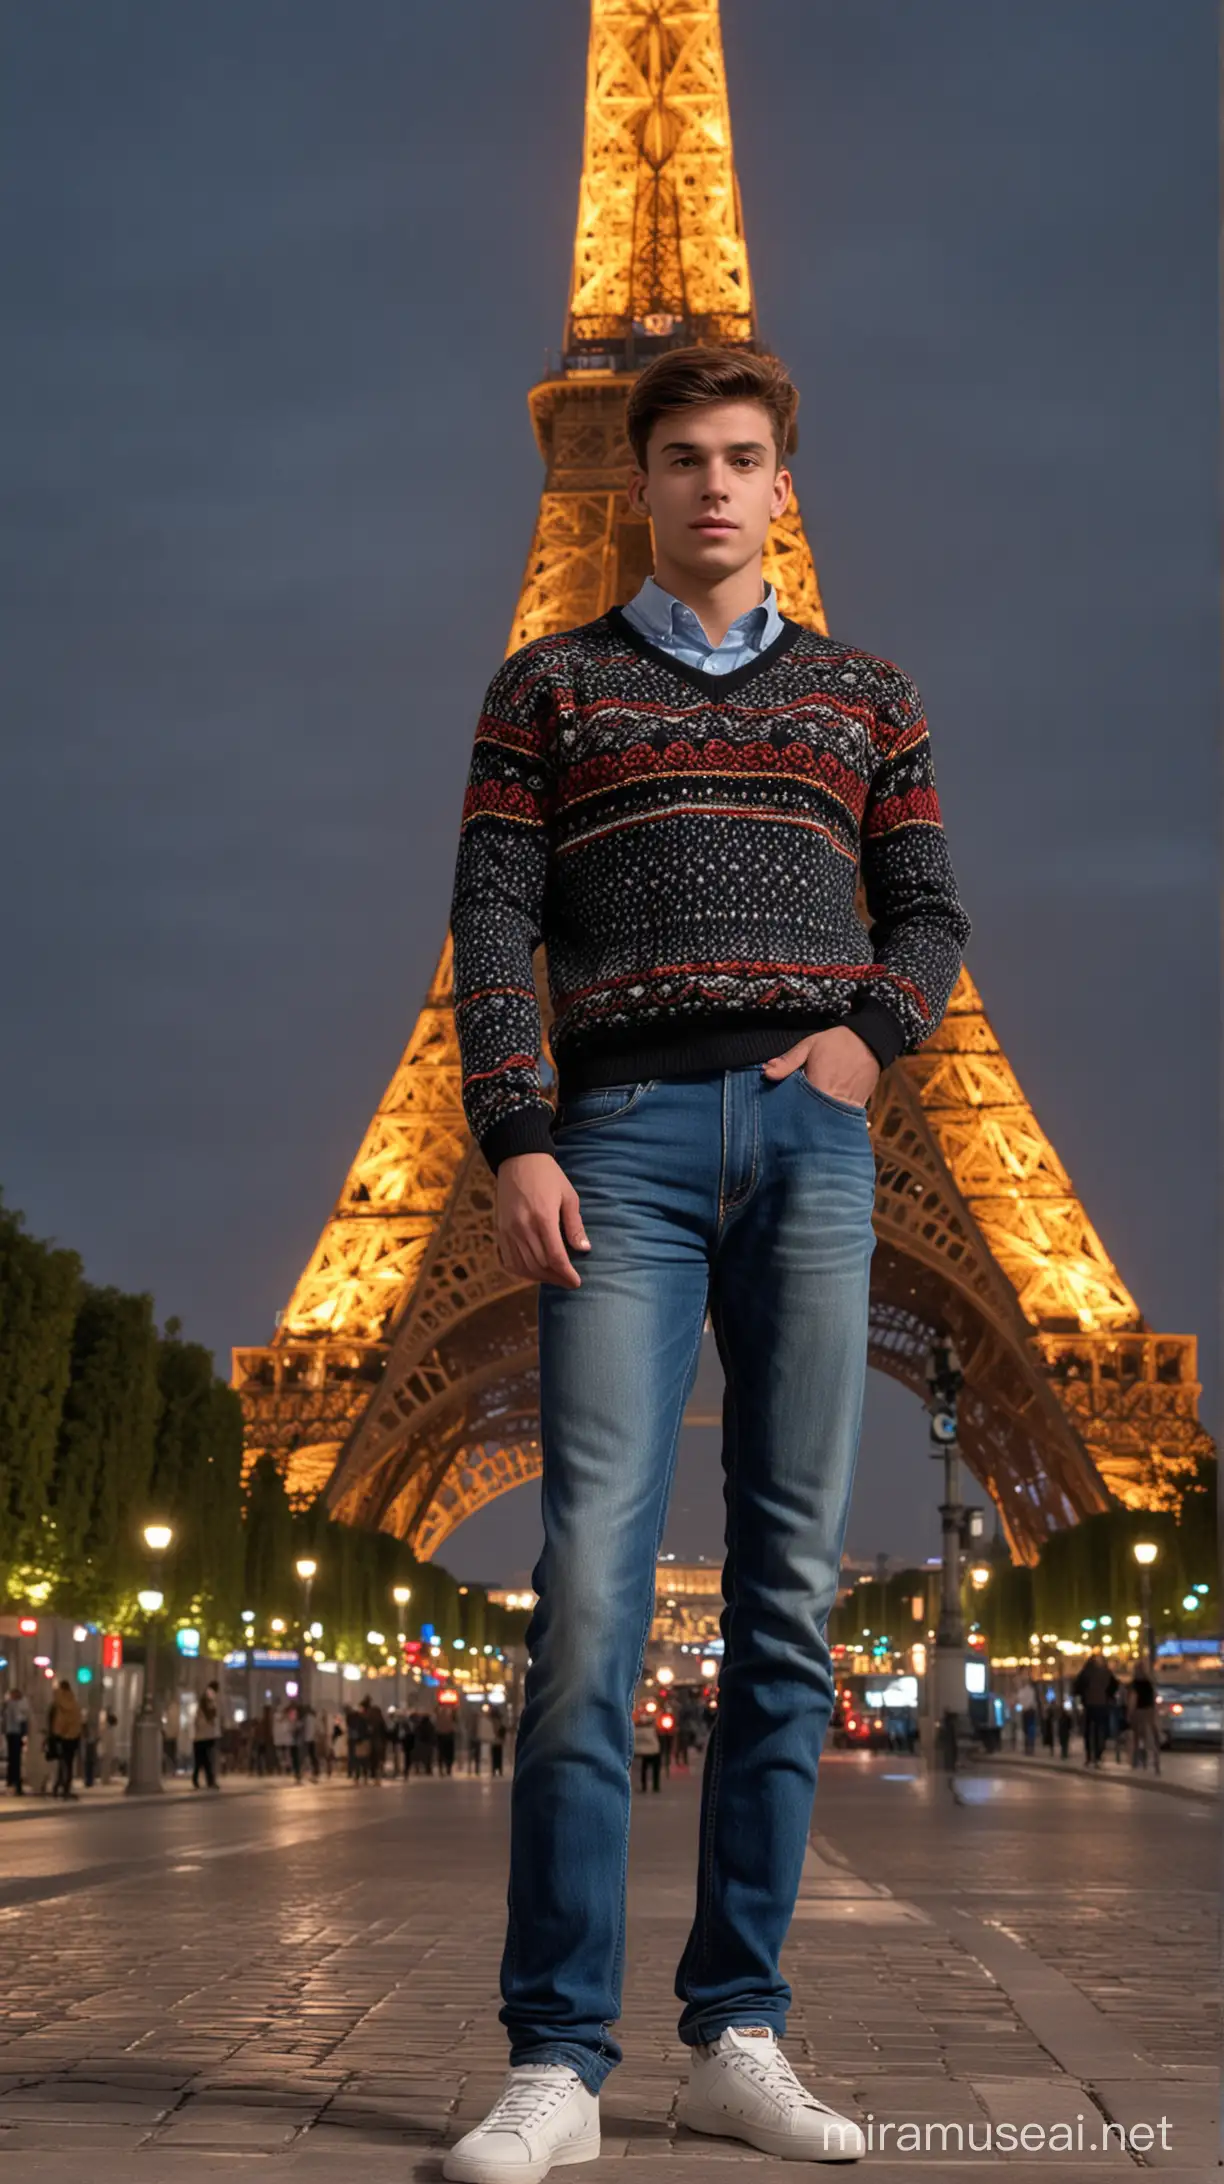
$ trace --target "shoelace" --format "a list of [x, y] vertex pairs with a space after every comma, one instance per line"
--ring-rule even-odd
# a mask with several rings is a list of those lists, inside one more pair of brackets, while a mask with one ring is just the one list
[[486, 2119], [484, 2127], [488, 2132], [502, 2127], [516, 2129], [521, 2125], [542, 2121], [572, 2091], [571, 2082], [537, 2076], [530, 2066], [521, 2066], [512, 2072], [505, 2089]]
[[739, 2050], [745, 2057], [749, 2070], [766, 2091], [776, 2096], [782, 2094], [798, 2099], [802, 2105], [823, 2113], [836, 2116], [838, 2112], [821, 2101], [808, 2090], [797, 2077], [785, 2054], [775, 2042], [771, 2046], [768, 2062], [763, 2062], [755, 2055]]

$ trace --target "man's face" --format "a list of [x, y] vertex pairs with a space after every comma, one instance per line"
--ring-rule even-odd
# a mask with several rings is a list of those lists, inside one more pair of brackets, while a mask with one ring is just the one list
[[770, 416], [761, 403], [747, 400], [719, 402], [667, 412], [655, 422], [647, 449], [647, 469], [632, 471], [627, 492], [632, 507], [652, 520], [657, 556], [708, 581], [735, 574], [762, 550], [770, 525], [786, 508], [792, 484], [789, 471], [777, 468]]

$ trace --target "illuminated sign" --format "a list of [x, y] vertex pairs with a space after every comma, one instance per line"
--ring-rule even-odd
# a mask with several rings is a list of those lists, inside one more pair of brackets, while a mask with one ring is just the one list
[[102, 1645], [102, 1666], [104, 1670], [114, 1670], [123, 1666], [123, 1637], [117, 1633], [103, 1634]]

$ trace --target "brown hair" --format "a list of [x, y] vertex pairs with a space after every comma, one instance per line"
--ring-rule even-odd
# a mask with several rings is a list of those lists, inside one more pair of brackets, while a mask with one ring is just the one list
[[753, 400], [762, 404], [769, 414], [779, 467], [797, 444], [796, 414], [800, 397], [781, 361], [773, 355], [740, 348], [691, 345], [662, 352], [643, 368], [629, 392], [626, 417], [627, 436], [638, 466], [645, 471], [648, 444], [655, 422], [667, 411], [719, 401]]

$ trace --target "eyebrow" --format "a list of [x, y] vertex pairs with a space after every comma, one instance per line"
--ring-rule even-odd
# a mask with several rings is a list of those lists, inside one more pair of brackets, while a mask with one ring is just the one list
[[[767, 452], [766, 443], [753, 440], [743, 440], [728, 444], [728, 452]], [[662, 444], [661, 453], [676, 450], [690, 452], [702, 452], [701, 443], [684, 440], [672, 440]]]

